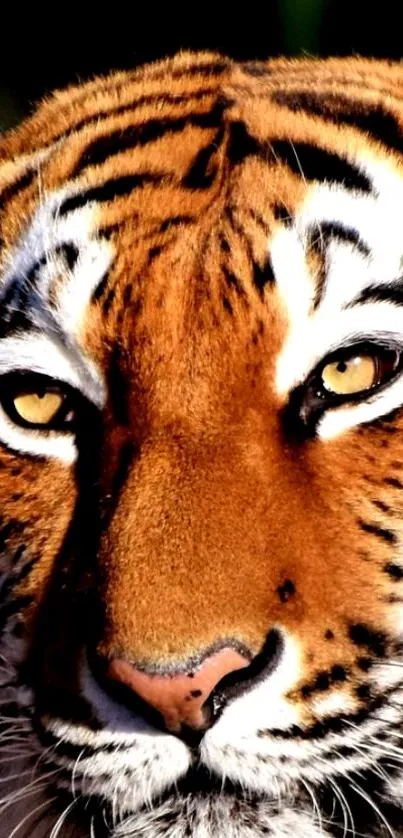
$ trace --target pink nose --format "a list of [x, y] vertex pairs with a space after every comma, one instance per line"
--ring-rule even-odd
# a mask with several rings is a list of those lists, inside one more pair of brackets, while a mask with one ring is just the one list
[[163, 716], [166, 727], [173, 732], [179, 732], [183, 724], [199, 731], [207, 726], [203, 705], [219, 682], [224, 676], [249, 665], [250, 661], [241, 654], [230, 648], [224, 648], [208, 657], [193, 671], [169, 674], [149, 674], [118, 658], [112, 659], [108, 668], [109, 677], [124, 684]]

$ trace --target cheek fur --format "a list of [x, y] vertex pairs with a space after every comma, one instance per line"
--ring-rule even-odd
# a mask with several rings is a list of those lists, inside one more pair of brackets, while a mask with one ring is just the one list
[[0, 457], [0, 465], [2, 478], [0, 488], [0, 504], [2, 509], [0, 538], [1, 552], [1, 571], [14, 578], [19, 591], [25, 595], [40, 599], [50, 577], [53, 565], [65, 538], [73, 515], [76, 498], [76, 489], [74, 476], [67, 468], [52, 462], [47, 464], [3, 453]]

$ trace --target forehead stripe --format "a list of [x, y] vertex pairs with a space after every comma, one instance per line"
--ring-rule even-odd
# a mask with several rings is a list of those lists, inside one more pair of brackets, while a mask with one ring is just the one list
[[114, 107], [112, 103], [110, 108], [94, 113], [83, 118], [74, 123], [67, 129], [58, 133], [51, 141], [66, 139], [73, 134], [79, 133], [82, 129], [94, 126], [99, 126], [102, 121], [105, 120], [131, 113], [135, 114], [138, 109], [142, 107], [149, 106], [157, 108], [162, 105], [169, 105], [178, 106], [198, 101], [204, 98], [215, 94], [215, 90], [211, 87], [204, 87], [198, 90], [191, 90], [187, 93], [166, 93], [162, 90], [157, 93], [142, 95], [125, 104]]
[[124, 128], [121, 127], [94, 140], [88, 145], [78, 162], [71, 176], [76, 177], [87, 167], [93, 165], [99, 165], [107, 161], [112, 156], [158, 140], [167, 135], [177, 133], [183, 130], [189, 125], [207, 129], [215, 127], [220, 123], [223, 112], [226, 106], [224, 102], [219, 102], [209, 111], [198, 113], [191, 113], [187, 115], [174, 118], [158, 119], [152, 119], [145, 123], [130, 125]]
[[338, 241], [353, 245], [366, 259], [371, 255], [371, 251], [367, 243], [363, 241], [358, 231], [339, 222], [332, 222], [324, 221], [311, 226], [308, 232], [310, 247], [317, 247], [322, 249], [323, 245], [327, 246], [332, 240]]
[[350, 302], [349, 302], [347, 307], [350, 308], [358, 304], [380, 302], [390, 302], [403, 307], [403, 278], [402, 278], [386, 285], [371, 285], [365, 288]]
[[326, 261], [328, 245], [333, 241], [349, 244], [354, 246], [364, 258], [369, 258], [371, 254], [371, 250], [361, 237], [358, 231], [339, 222], [318, 222], [310, 226], [307, 231], [307, 249], [316, 252], [322, 260], [322, 267], [317, 276], [317, 285], [314, 300], [313, 309], [314, 311], [319, 307], [323, 300], [326, 291], [327, 281]]
[[371, 183], [368, 177], [361, 172], [358, 168], [340, 156], [335, 152], [331, 152], [310, 143], [300, 142], [290, 142], [286, 140], [274, 140], [268, 145], [275, 160], [285, 163], [296, 174], [303, 177], [307, 180], [328, 181], [341, 184], [348, 189], [354, 189], [367, 193], [371, 192]]
[[[319, 93], [312, 91], [301, 90], [299, 91], [278, 91], [273, 94], [273, 100], [278, 104], [285, 106], [290, 110], [318, 116], [338, 125], [342, 123], [361, 130], [375, 140], [381, 142], [399, 153], [403, 153], [403, 134], [398, 121], [391, 112], [385, 109], [385, 105], [378, 102], [374, 107], [369, 100], [359, 101], [332, 92]], [[382, 95], [390, 97], [390, 89]], [[393, 98], [402, 101], [402, 97], [394, 95]]]
[[92, 202], [106, 202], [111, 201], [118, 197], [126, 196], [136, 189], [146, 184], [156, 184], [162, 181], [166, 182], [170, 175], [164, 172], [158, 173], [145, 172], [111, 179], [98, 186], [93, 187], [69, 198], [62, 203], [57, 214], [59, 218], [64, 216], [71, 212]]
[[251, 135], [243, 122], [231, 122], [231, 140], [228, 150], [228, 156], [232, 163], [242, 163], [247, 157], [254, 156], [271, 165], [281, 162], [287, 165], [292, 172], [308, 180], [327, 181], [340, 184], [345, 188], [358, 190], [365, 193], [371, 193], [372, 187], [370, 179], [355, 165], [334, 151], [330, 151], [308, 142], [281, 140], [274, 138], [261, 141]]
[[18, 194], [21, 191], [29, 187], [37, 175], [36, 169], [31, 169], [27, 171], [15, 181], [3, 190], [0, 195], [0, 211], [4, 208], [5, 204]]
[[[19, 329], [24, 329], [32, 325], [29, 320], [30, 309], [39, 303], [40, 291], [40, 272], [49, 262], [50, 258], [62, 257], [69, 271], [73, 271], [80, 255], [78, 247], [72, 242], [64, 242], [45, 254], [33, 264], [31, 268], [21, 276], [17, 274], [7, 285], [0, 297], [0, 337], [2, 338]], [[38, 296], [35, 299], [35, 292]]]

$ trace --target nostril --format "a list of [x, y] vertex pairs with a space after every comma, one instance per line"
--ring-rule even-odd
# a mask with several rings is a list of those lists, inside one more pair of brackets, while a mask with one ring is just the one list
[[207, 656], [198, 667], [181, 672], [149, 673], [119, 658], [112, 659], [109, 663], [107, 674], [110, 679], [126, 686], [139, 698], [161, 715], [168, 730], [177, 733], [184, 727], [199, 731], [207, 729], [211, 722], [211, 715], [205, 705], [217, 686], [226, 676], [233, 675], [238, 671], [249, 667], [250, 659], [234, 649], [226, 647]]
[[265, 642], [260, 651], [250, 661], [249, 665], [236, 672], [231, 672], [224, 676], [217, 685], [211, 696], [213, 713], [216, 717], [221, 709], [230, 700], [254, 687], [260, 681], [270, 676], [279, 664], [283, 651], [284, 643], [282, 635], [277, 629], [273, 629], [268, 634]]

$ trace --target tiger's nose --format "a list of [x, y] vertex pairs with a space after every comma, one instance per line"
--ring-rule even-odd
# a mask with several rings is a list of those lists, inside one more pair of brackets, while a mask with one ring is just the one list
[[199, 666], [180, 672], [150, 674], [119, 658], [111, 659], [108, 668], [108, 677], [123, 684], [161, 715], [168, 730], [176, 734], [185, 726], [197, 731], [201, 731], [209, 726], [208, 714], [203, 706], [220, 681], [226, 676], [250, 665], [250, 659], [231, 648], [224, 648], [207, 656]]

